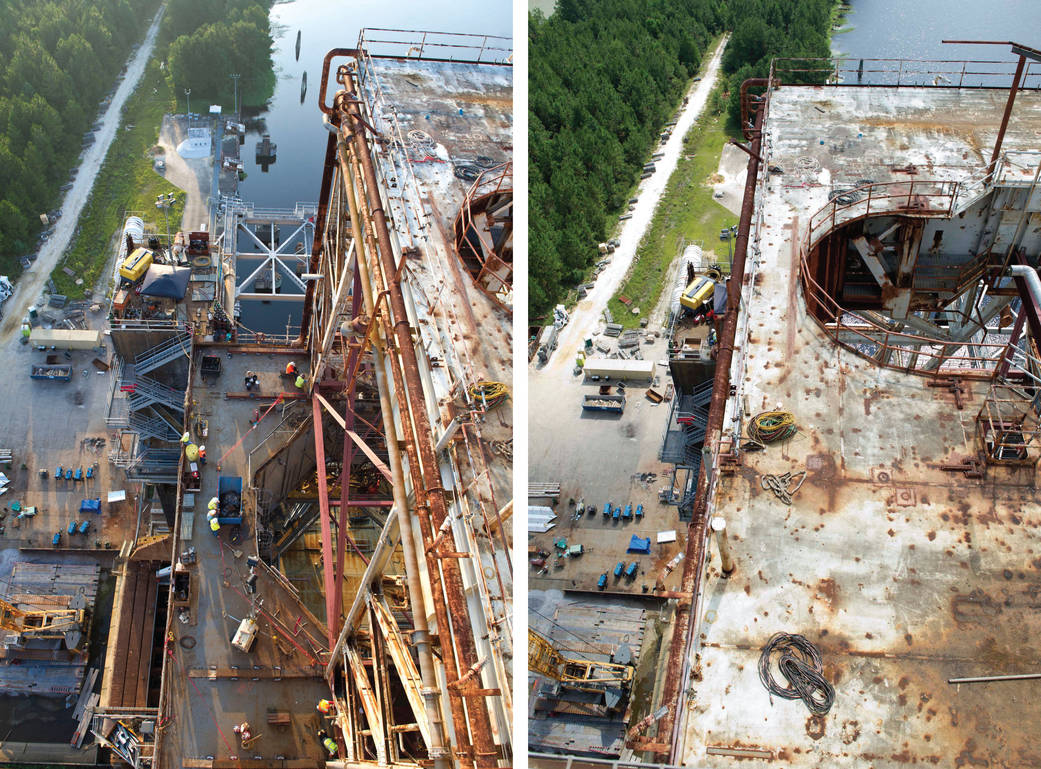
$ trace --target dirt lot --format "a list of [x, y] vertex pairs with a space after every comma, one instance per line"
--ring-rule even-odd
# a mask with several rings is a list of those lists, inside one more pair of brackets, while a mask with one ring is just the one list
[[[658, 502], [659, 489], [669, 485], [672, 466], [659, 462], [658, 454], [669, 413], [669, 403], [654, 404], [644, 396], [647, 383], [626, 386], [626, 407], [622, 416], [586, 412], [580, 407], [584, 395], [597, 393], [600, 384], [573, 373], [573, 361], [565, 360], [558, 350], [546, 366], [530, 377], [530, 482], [560, 482], [561, 495], [556, 505], [557, 524], [545, 534], [529, 534], [529, 545], [552, 554], [547, 562], [548, 573], [541, 575], [530, 565], [531, 587], [596, 590], [600, 574], [610, 572], [606, 592], [628, 593], [650, 591], [663, 568], [684, 545], [686, 527], [678, 519], [677, 508]], [[605, 518], [602, 511], [607, 501], [614, 507], [643, 504], [643, 520]], [[574, 558], [556, 557], [554, 543], [561, 538], [584, 547], [584, 554]], [[626, 554], [626, 549], [633, 534], [651, 539], [651, 555]], [[641, 345], [644, 358], [661, 362], [666, 356], [666, 342], [660, 338], [652, 345]], [[639, 563], [639, 572], [634, 580], [613, 577], [613, 569], [619, 561]], [[667, 368], [659, 365], [656, 370], [656, 389], [663, 393], [670, 379]], [[657, 532], [676, 530], [676, 542], [656, 545]], [[594, 510], [576, 519], [574, 509], [580, 500]], [[676, 569], [665, 583], [671, 590], [679, 574]], [[532, 499], [531, 504], [546, 505], [549, 501]]]

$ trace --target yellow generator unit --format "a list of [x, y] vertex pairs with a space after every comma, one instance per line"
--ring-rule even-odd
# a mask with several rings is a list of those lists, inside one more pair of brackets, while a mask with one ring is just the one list
[[153, 260], [153, 254], [150, 250], [143, 248], [136, 248], [124, 261], [119, 270], [120, 277], [131, 282], [135, 283], [143, 277], [151, 265]]
[[699, 276], [685, 288], [680, 298], [680, 303], [682, 306], [695, 311], [699, 309], [703, 303], [714, 295], [715, 283], [710, 277], [704, 276]]

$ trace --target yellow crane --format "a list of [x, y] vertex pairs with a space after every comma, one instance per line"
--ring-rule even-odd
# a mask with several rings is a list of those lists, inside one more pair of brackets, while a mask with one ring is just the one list
[[565, 656], [545, 637], [529, 628], [528, 634], [529, 638], [528, 661], [529, 669], [560, 682], [571, 688], [595, 691], [601, 691], [607, 688], [628, 688], [631, 684], [634, 674], [633, 666], [607, 662], [581, 659]]
[[84, 609], [45, 609], [26, 611], [17, 608], [5, 600], [0, 599], [0, 628], [18, 633], [27, 639], [63, 639], [68, 649], [75, 650], [84, 636], [85, 613]]

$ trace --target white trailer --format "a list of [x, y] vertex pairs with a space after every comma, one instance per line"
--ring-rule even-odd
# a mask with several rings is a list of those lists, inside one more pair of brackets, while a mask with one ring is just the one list
[[587, 358], [584, 367], [584, 373], [587, 378], [597, 377], [602, 380], [641, 381], [652, 381], [655, 371], [655, 362], [650, 360], [613, 359], [606, 358]]
[[74, 350], [84, 350], [102, 347], [102, 334], [101, 330], [53, 329], [33, 328], [30, 335], [30, 343], [35, 347]]

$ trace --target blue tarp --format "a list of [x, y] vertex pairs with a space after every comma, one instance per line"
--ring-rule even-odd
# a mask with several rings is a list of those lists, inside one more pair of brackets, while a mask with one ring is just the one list
[[82, 512], [100, 513], [100, 498], [94, 499], [84, 499], [81, 503], [79, 511]]
[[184, 298], [191, 275], [191, 269], [187, 267], [179, 267], [153, 264], [148, 270], [142, 283], [140, 290], [141, 295], [171, 298], [179, 301]]
[[626, 553], [650, 554], [650, 538], [643, 539], [636, 535], [632, 535], [629, 546]]

